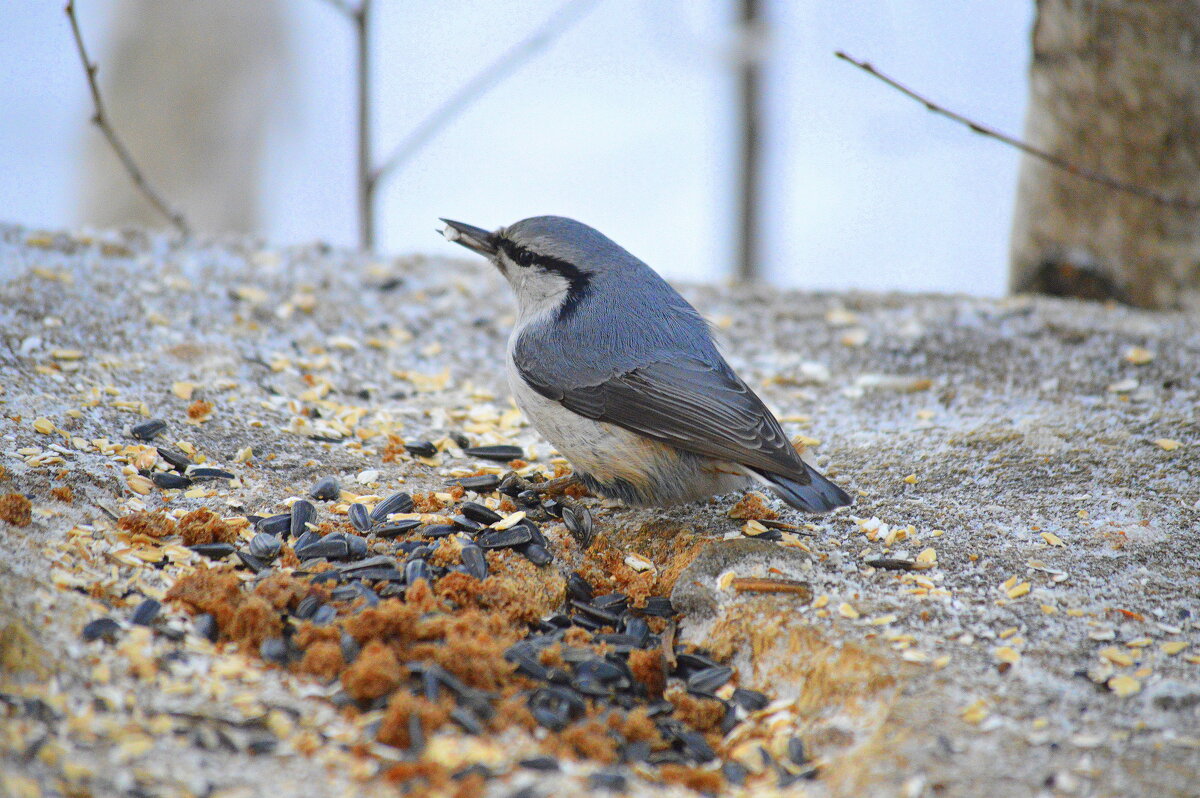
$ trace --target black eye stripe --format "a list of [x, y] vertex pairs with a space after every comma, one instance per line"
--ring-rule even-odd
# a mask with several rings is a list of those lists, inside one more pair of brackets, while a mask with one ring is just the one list
[[510, 240], [501, 238], [498, 243], [499, 247], [508, 258], [522, 267], [536, 266], [544, 271], [557, 274], [567, 280], [569, 285], [566, 301], [559, 311], [559, 320], [561, 321], [573, 315], [580, 303], [588, 293], [591, 280], [590, 276], [571, 263], [561, 259], [536, 253]]

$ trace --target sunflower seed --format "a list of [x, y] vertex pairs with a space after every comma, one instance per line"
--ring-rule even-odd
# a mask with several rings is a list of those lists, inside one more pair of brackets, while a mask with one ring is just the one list
[[348, 507], [347, 514], [352, 525], [359, 531], [365, 533], [370, 531], [372, 526], [369, 512], [363, 503], [353, 503]]
[[406, 565], [404, 573], [407, 584], [411, 585], [419, 579], [423, 579], [427, 581], [431, 581], [431, 573], [428, 565], [424, 559], [417, 559], [410, 562]]
[[149, 476], [155, 485], [164, 490], [171, 489], [182, 489], [192, 486], [192, 480], [186, 476], [177, 473], [167, 472], [154, 472]]
[[480, 580], [487, 578], [489, 571], [488, 565], [484, 551], [478, 545], [471, 545], [463, 546], [461, 553], [461, 557], [464, 565], [470, 574]]
[[196, 617], [194, 627], [194, 631], [196, 635], [215, 643], [219, 635], [219, 628], [215, 617], [207, 612]]
[[157, 447], [157, 451], [160, 457], [174, 469], [181, 473], [185, 472], [187, 468], [193, 465], [191, 460], [181, 453], [168, 449]]
[[721, 772], [728, 783], [736, 787], [743, 787], [750, 772], [745, 767], [735, 760], [727, 760], [722, 765]]
[[373, 534], [380, 538], [393, 538], [422, 526], [418, 519], [409, 519], [380, 525], [373, 530]]
[[165, 420], [154, 418], [137, 424], [131, 427], [131, 435], [135, 438], [142, 441], [149, 441], [153, 439], [163, 432], [168, 427]]
[[456, 515], [451, 518], [453, 525], [458, 529], [470, 532], [477, 533], [482, 530], [485, 525], [473, 520], [463, 515]]
[[716, 758], [716, 754], [701, 733], [690, 729], [685, 729], [678, 732], [676, 736], [683, 746], [685, 753], [689, 754], [692, 758], [700, 763], [706, 763]]
[[620, 615], [597, 607], [592, 604], [575, 600], [572, 600], [568, 602], [570, 608], [575, 611], [575, 614], [591, 620], [603, 626], [605, 625], [614, 627], [620, 622]]
[[592, 542], [593, 532], [593, 521], [589, 510], [584, 505], [576, 503], [563, 503], [562, 508], [562, 519], [568, 531], [582, 549], [588, 548]]
[[160, 602], [154, 599], [144, 599], [135, 609], [130, 618], [130, 622], [135, 625], [150, 626], [156, 618], [161, 610], [162, 606]]
[[187, 547], [192, 551], [213, 560], [218, 560], [234, 553], [235, 548], [232, 544], [224, 543], [210, 543], [206, 544], [198, 544]]
[[787, 751], [788, 757], [791, 762], [797, 765], [804, 765], [808, 760], [807, 754], [802, 740], [798, 737], [793, 737], [788, 740]]
[[286, 664], [289, 658], [289, 653], [287, 643], [279, 637], [265, 639], [261, 644], [259, 649], [260, 657], [265, 661], [283, 665]]
[[732, 678], [733, 669], [726, 666], [708, 668], [694, 672], [687, 677], [687, 687], [689, 691], [705, 694], [712, 694]]
[[293, 538], [297, 538], [303, 534], [307, 529], [307, 525], [314, 522], [316, 517], [316, 508], [311, 502], [302, 499], [297, 501], [292, 505], [291, 509], [290, 532]]
[[337, 499], [340, 495], [340, 487], [337, 480], [333, 477], [325, 477], [316, 483], [310, 490], [309, 495], [313, 498], [319, 500], [332, 500]]
[[267, 564], [245, 551], [237, 551], [236, 554], [240, 561], [249, 569], [256, 574], [260, 573], [268, 567]]
[[614, 771], [597, 771], [589, 775], [588, 780], [589, 788], [595, 790], [602, 790], [621, 793], [625, 792], [627, 788], [627, 779], [622, 773]]
[[450, 719], [457, 723], [463, 730], [470, 734], [479, 735], [483, 733], [483, 727], [480, 721], [471, 710], [461, 706], [456, 706], [449, 714]]
[[286, 538], [291, 528], [291, 513], [284, 513], [263, 518], [254, 525], [257, 532], [278, 536]]
[[594, 598], [594, 592], [591, 586], [581, 575], [576, 572], [572, 572], [568, 577], [567, 582], [567, 593], [570, 598], [578, 601], [589, 602]]
[[405, 448], [408, 453], [418, 457], [434, 457], [438, 452], [437, 448], [431, 441], [421, 441], [416, 443], [406, 444]]
[[532, 770], [547, 772], [551, 772], [560, 770], [559, 762], [553, 757], [546, 755], [540, 755], [521, 760], [518, 763], [521, 767]]
[[104, 617], [93, 620], [85, 625], [82, 630], [81, 635], [84, 641], [90, 642], [101, 639], [108, 643], [114, 643], [121, 628], [118, 622], [110, 618]]
[[478, 546], [484, 549], [510, 548], [530, 543], [533, 537], [528, 527], [517, 525], [504, 530], [496, 530], [480, 535], [476, 542]]
[[553, 556], [549, 550], [535, 541], [519, 549], [520, 553], [537, 566], [543, 566], [548, 564], [554, 560]]
[[769, 698], [761, 692], [739, 687], [735, 689], [732, 695], [732, 699], [733, 703], [750, 713], [762, 710], [770, 703]]
[[305, 531], [302, 535], [295, 539], [292, 545], [295, 552], [301, 549], [320, 539], [321, 536], [315, 531], [310, 529]]
[[405, 492], [398, 492], [377, 504], [370, 514], [371, 521], [377, 524], [383, 522], [390, 515], [396, 513], [406, 513], [412, 511], [414, 504], [411, 495]]
[[310, 595], [300, 600], [293, 612], [294, 617], [301, 620], [309, 620], [320, 607], [322, 603], [321, 599], [314, 595]]
[[519, 492], [515, 498], [520, 505], [527, 507], [535, 507], [540, 505], [540, 494], [533, 490], [524, 490]]
[[276, 536], [263, 532], [259, 532], [249, 541], [248, 550], [250, 554], [259, 559], [268, 562], [278, 556], [282, 547], [282, 541]]
[[640, 611], [646, 616], [669, 618], [676, 614], [674, 608], [669, 598], [660, 596], [654, 596], [647, 598], [645, 607]]
[[524, 452], [520, 447], [508, 445], [490, 445], [484, 446], [471, 447], [464, 449], [464, 454], [470, 457], [506, 463], [513, 460], [524, 459]]
[[236, 479], [236, 475], [226, 470], [214, 467], [194, 466], [187, 470], [186, 476], [195, 481], [217, 479]]
[[332, 622], [336, 618], [337, 614], [336, 608], [329, 604], [324, 604], [316, 610], [310, 621], [315, 625], [326, 625]]
[[499, 475], [489, 474], [460, 478], [452, 481], [450, 484], [457, 484], [465, 489], [478, 493], [489, 493], [495, 490], [499, 485], [501, 480]]
[[616, 592], [594, 597], [591, 603], [596, 607], [620, 614], [625, 612], [628, 606], [628, 596], [620, 592]]

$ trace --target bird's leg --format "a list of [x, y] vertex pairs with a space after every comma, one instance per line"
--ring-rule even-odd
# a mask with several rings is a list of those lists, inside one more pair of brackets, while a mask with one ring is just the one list
[[540, 497], [556, 498], [562, 511], [562, 519], [570, 533], [582, 549], [589, 548], [593, 538], [593, 519], [588, 508], [565, 491], [582, 482], [576, 475], [572, 474], [539, 483], [533, 483], [512, 471], [503, 477], [499, 488], [500, 492], [515, 497], [528, 490]]

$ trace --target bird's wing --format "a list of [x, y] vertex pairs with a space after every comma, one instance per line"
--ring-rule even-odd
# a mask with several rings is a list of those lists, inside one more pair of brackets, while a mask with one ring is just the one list
[[778, 422], [757, 396], [723, 361], [713, 364], [685, 357], [655, 362], [617, 374], [597, 384], [564, 387], [518, 349], [513, 356], [519, 373], [534, 391], [589, 419], [610, 423], [661, 442], [701, 455], [802, 479], [808, 473]]

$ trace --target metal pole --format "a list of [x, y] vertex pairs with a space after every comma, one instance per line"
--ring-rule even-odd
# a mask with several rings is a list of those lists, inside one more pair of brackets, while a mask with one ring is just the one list
[[761, 17], [761, 0], [739, 0], [739, 20], [741, 45], [737, 65], [737, 93], [739, 144], [737, 230], [737, 280], [752, 281], [760, 277], [760, 221], [759, 217], [761, 112], [763, 102], [759, 47], [764, 21]]

